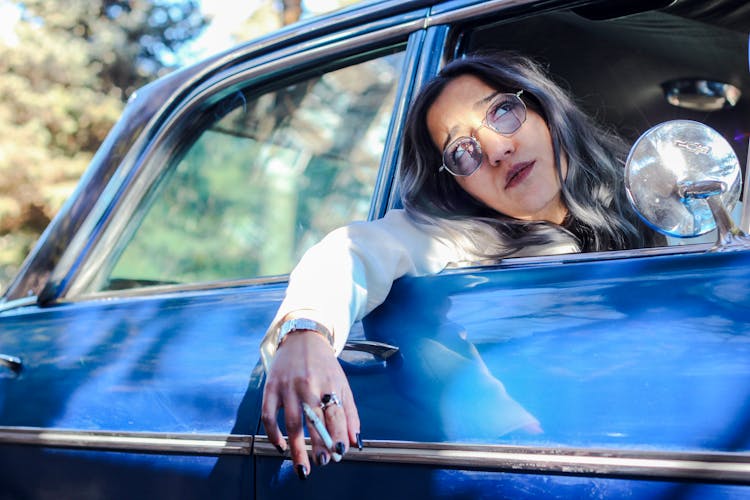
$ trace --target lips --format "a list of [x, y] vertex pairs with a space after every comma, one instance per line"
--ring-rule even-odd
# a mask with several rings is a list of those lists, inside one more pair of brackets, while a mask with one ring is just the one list
[[527, 162], [522, 162], [514, 164], [509, 170], [506, 176], [505, 190], [516, 186], [524, 181], [532, 171], [535, 161], [531, 161]]

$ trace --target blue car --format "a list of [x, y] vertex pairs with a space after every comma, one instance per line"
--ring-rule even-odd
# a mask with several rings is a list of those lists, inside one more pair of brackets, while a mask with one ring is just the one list
[[[387, 0], [373, 1], [295, 25], [168, 75], [136, 92], [70, 198], [42, 236], [0, 301], [0, 499], [271, 499], [678, 498], [701, 499], [750, 498], [750, 251], [721, 243], [722, 228], [693, 239], [672, 229], [668, 243], [658, 248], [507, 259], [491, 265], [450, 269], [433, 276], [399, 279], [385, 303], [355, 326], [340, 359], [358, 403], [364, 447], [299, 481], [288, 458], [271, 446], [259, 418], [264, 377], [258, 346], [283, 297], [288, 274], [303, 252], [332, 229], [355, 220], [377, 219], [399, 205], [396, 175], [405, 116], [414, 93], [447, 61], [478, 50], [514, 50], [541, 60], [587, 111], [634, 143], [643, 132], [664, 121], [683, 120], [707, 124], [728, 142], [746, 179], [750, 116], [749, 11], [745, 3], [728, 0]], [[749, 229], [748, 204], [736, 204], [733, 229]], [[711, 211], [690, 234], [705, 232], [716, 224]], [[634, 174], [632, 189], [653, 183]], [[741, 181], [728, 191], [742, 195]]]

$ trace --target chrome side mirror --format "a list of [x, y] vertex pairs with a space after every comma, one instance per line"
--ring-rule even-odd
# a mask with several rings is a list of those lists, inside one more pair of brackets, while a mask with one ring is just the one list
[[729, 214], [739, 199], [742, 180], [739, 162], [733, 148], [718, 132], [703, 124], [687, 120], [675, 120], [660, 124], [646, 131], [635, 143], [627, 159], [625, 169], [625, 183], [627, 194], [636, 211], [650, 227], [666, 235], [685, 238], [701, 235], [717, 227], [717, 241], [711, 251], [722, 251], [750, 248], [750, 238], [735, 225]]

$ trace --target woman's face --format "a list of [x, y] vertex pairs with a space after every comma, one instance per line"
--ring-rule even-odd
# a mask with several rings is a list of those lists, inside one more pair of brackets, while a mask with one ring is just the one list
[[[528, 110], [526, 120], [515, 133], [509, 136], [502, 135], [481, 124], [485, 118], [491, 98], [499, 93], [474, 76], [463, 75], [449, 82], [427, 112], [427, 126], [433, 142], [441, 153], [447, 145], [460, 136], [474, 136], [482, 147], [481, 167], [469, 176], [455, 177], [456, 182], [468, 193], [488, 206], [508, 216], [523, 220], [542, 220], [561, 224], [567, 212], [561, 200], [561, 186], [555, 167], [551, 136], [546, 123], [542, 117], [532, 110]], [[562, 154], [561, 163], [563, 178], [567, 173], [567, 160]], [[452, 175], [445, 170], [439, 175]], [[514, 92], [521, 89], [508, 89]]]

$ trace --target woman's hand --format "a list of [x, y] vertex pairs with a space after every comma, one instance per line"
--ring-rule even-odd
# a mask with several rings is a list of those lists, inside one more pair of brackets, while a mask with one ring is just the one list
[[[318, 332], [301, 330], [288, 334], [274, 356], [265, 384], [262, 408], [262, 420], [270, 441], [282, 452], [288, 447], [278, 425], [278, 411], [283, 408], [291, 455], [298, 476], [303, 480], [309, 475], [310, 465], [305, 446], [303, 426], [304, 414], [302, 404], [306, 403], [320, 420], [331, 437], [326, 447], [326, 437], [317, 431], [313, 422], [308, 417], [308, 426], [315, 462], [319, 465], [326, 465], [330, 460], [339, 461], [351, 445], [361, 446], [359, 418], [352, 393], [345, 375], [331, 347]], [[323, 399], [335, 401], [337, 397], [340, 404], [329, 404], [323, 409]]]

